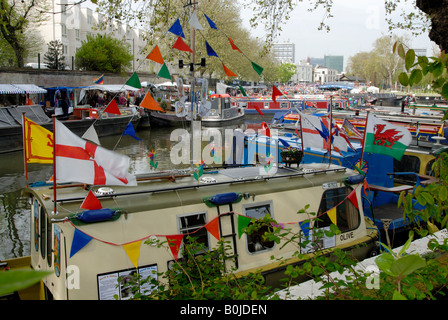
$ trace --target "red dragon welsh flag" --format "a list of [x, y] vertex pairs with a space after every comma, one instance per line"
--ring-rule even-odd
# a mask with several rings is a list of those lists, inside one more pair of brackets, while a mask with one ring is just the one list
[[386, 121], [379, 119], [372, 115], [369, 115], [366, 126], [364, 152], [369, 152], [381, 154], [389, 155], [400, 161], [406, 149], [410, 144], [412, 140], [412, 137], [410, 133], [405, 127], [392, 124]]
[[56, 181], [75, 182], [84, 183], [94, 185], [112, 185], [133, 186], [137, 185], [135, 176], [129, 173], [130, 161], [129, 157], [106, 149], [84, 140], [73, 133], [59, 121], [55, 119], [55, 133], [54, 137], [55, 141], [56, 165]]

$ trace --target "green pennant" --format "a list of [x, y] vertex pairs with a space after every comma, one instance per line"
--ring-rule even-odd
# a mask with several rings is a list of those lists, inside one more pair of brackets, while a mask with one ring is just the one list
[[138, 76], [136, 72], [134, 72], [134, 73], [125, 84], [135, 88], [140, 89], [141, 89], [141, 84]]
[[244, 216], [238, 215], [238, 234], [240, 239], [243, 233], [243, 229], [244, 229], [250, 224], [251, 220], [251, 218]]
[[160, 77], [167, 78], [165, 79], [171, 80], [171, 77], [168, 69], [165, 63], [164, 63], [159, 72], [158, 75]]
[[247, 97], [247, 95], [244, 89], [240, 84], [239, 87], [239, 88], [241, 92], [243, 95], [243, 96]]
[[263, 71], [263, 68], [255, 63], [251, 61], [253, 69], [254, 69], [260, 76]]

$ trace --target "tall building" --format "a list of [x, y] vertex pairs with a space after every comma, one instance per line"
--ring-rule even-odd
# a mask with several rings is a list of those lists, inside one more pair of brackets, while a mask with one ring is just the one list
[[324, 66], [331, 69], [335, 69], [339, 72], [337, 73], [342, 73], [343, 71], [343, 56], [329, 56], [325, 55], [324, 58]]
[[277, 44], [273, 44], [273, 50], [274, 58], [281, 63], [295, 63], [295, 44], [291, 43], [275, 43]]
[[[87, 35], [106, 34], [129, 44], [130, 52], [133, 56], [131, 69], [135, 70], [138, 66], [140, 71], [148, 71], [150, 63], [149, 60], [145, 60], [146, 55], [141, 54], [146, 44], [143, 40], [142, 30], [137, 29], [133, 29], [128, 26], [124, 25], [115, 24], [107, 22], [103, 16], [89, 8], [83, 7], [78, 3], [70, 3], [66, 0], [59, 0], [57, 1], [52, 1], [52, 7], [49, 13], [43, 13], [49, 16], [46, 21], [36, 28], [45, 43], [46, 44], [54, 40], [60, 40], [63, 45], [63, 53], [65, 57], [65, 61], [71, 70], [73, 61], [77, 51], [82, 46], [82, 41], [87, 41]], [[41, 62], [43, 62], [43, 56], [47, 51], [47, 47], [45, 44], [41, 50]], [[106, 26], [105, 30], [98, 30], [96, 26]], [[38, 60], [36, 56], [34, 60], [28, 62], [34, 62]]]
[[309, 59], [307, 60], [301, 60], [297, 65], [296, 63], [297, 69], [297, 73], [293, 76], [292, 81], [298, 83], [312, 83], [313, 81], [313, 67], [310, 62]]

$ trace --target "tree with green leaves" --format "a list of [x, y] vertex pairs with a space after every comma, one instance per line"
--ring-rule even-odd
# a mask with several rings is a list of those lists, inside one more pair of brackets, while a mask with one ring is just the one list
[[280, 65], [278, 69], [278, 78], [281, 83], [288, 83], [291, 79], [293, 75], [297, 73], [297, 66], [291, 63], [284, 63]]
[[34, 23], [34, 25], [44, 21], [45, 17], [42, 12], [46, 10], [47, 4], [46, 0], [23, 0], [19, 1], [9, 0], [0, 0], [0, 38], [3, 38], [10, 47], [14, 53], [17, 67], [24, 67], [24, 61], [27, 50], [27, 47], [33, 45], [27, 41], [26, 33]]
[[105, 34], [103, 35], [99, 34], [95, 36], [87, 36], [87, 40], [82, 42], [82, 45], [76, 54], [76, 64], [77, 68], [90, 71], [113, 72], [118, 73], [126, 71], [126, 68], [130, 68], [133, 57], [129, 52], [129, 46], [124, 42], [113, 38]]
[[48, 66], [49, 69], [63, 70], [66, 66], [65, 62], [65, 58], [63, 50], [63, 45], [61, 41], [59, 40], [52, 40], [47, 44], [48, 48], [47, 52], [44, 55], [44, 61]]

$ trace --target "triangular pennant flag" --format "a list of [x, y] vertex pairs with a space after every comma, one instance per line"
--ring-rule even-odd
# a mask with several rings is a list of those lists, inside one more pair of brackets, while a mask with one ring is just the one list
[[100, 202], [96, 197], [91, 190], [90, 190], [88, 194], [81, 205], [80, 209], [81, 208], [91, 210], [103, 209], [102, 208], [102, 206]]
[[232, 40], [229, 36], [228, 38], [230, 43], [233, 50], [236, 50], [240, 52], [241, 53], [242, 53], [240, 49], [234, 44], [233, 39]]
[[137, 137], [136, 136], [134, 128], [131, 122], [129, 122], [124, 131], [122, 135], [128, 135], [134, 138], [135, 139], [140, 141], [141, 139]]
[[116, 99], [112, 99], [111, 101], [105, 109], [104, 112], [110, 113], [113, 114], [121, 115], [121, 113], [117, 104], [115, 100]]
[[207, 41], [205, 41], [206, 47], [207, 52], [208, 56], [214, 56], [219, 58], [217, 54], [212, 48]]
[[92, 238], [84, 233], [75, 228], [72, 244], [70, 252], [70, 258], [74, 255], [85, 246], [89, 243]]
[[135, 242], [124, 244], [123, 247], [131, 261], [135, 267], [136, 269], [138, 266], [138, 262], [141, 244], [141, 241], [135, 241]]
[[251, 218], [244, 216], [238, 215], [238, 234], [240, 239], [243, 233], [243, 229], [247, 227], [250, 223], [251, 222]]
[[196, 11], [193, 11], [193, 12], [189, 19], [189, 23], [194, 29], [199, 30], [203, 30], [203, 28], [198, 19], [197, 14], [196, 16]]
[[299, 222], [299, 225], [301, 229], [304, 234], [306, 239], [308, 239], [309, 235], [310, 227], [310, 222], [308, 221], [301, 221], [303, 222]]
[[244, 89], [240, 84], [239, 87], [239, 88], [241, 92], [243, 95], [243, 96], [247, 97], [247, 95]]
[[356, 208], [359, 209], [358, 203], [356, 195], [356, 191], [354, 189], [347, 197]]
[[182, 27], [179, 20], [178, 18], [170, 28], [168, 31], [183, 38], [185, 38], [185, 36], [183, 32]]
[[147, 59], [149, 59], [155, 62], [160, 64], [164, 64], [164, 60], [162, 56], [159, 48], [157, 44], [151, 52], [150, 52], [146, 58]]
[[218, 30], [218, 29], [215, 23], [205, 14], [204, 15], [206, 18], [211, 28], [214, 29]]
[[211, 221], [207, 224], [206, 223], [205, 227], [208, 231], [210, 233], [219, 241], [220, 240], [219, 231], [219, 218], [215, 218], [215, 219]]
[[158, 76], [164, 78], [169, 79], [167, 80], [171, 80], [171, 77], [168, 69], [165, 63], [164, 63], [159, 71]]
[[327, 214], [331, 221], [334, 225], [337, 225], [337, 208], [335, 207], [327, 211]]
[[254, 103], [254, 107], [259, 114], [259, 115], [263, 116], [264, 114], [261, 110], [259, 106], [255, 104]]
[[178, 38], [172, 47], [172, 48], [177, 49], [181, 51], [189, 52], [193, 52], [189, 46], [183, 41], [181, 37], [178, 37]]
[[140, 89], [141, 89], [141, 84], [138, 76], [136, 72], [134, 72], [130, 79], [125, 84], [135, 88]]
[[223, 64], [222, 64], [226, 75], [229, 77], [233, 77], [238, 76], [234, 73]]
[[281, 91], [274, 85], [273, 86], [272, 99], [275, 103], [276, 102], [276, 98], [277, 96], [281, 96], [283, 95]]
[[263, 68], [260, 66], [253, 62], [251, 62], [253, 68], [260, 76], [263, 71]]
[[99, 139], [96, 131], [94, 127], [94, 124], [92, 124], [86, 131], [83, 135], [82, 138], [86, 140], [88, 140], [95, 143], [95, 144], [100, 145]]
[[140, 106], [145, 108], [149, 110], [151, 110], [165, 112], [161, 106], [156, 102], [149, 91], [148, 91], [145, 96], [143, 100], [141, 101]]
[[170, 235], [166, 236], [166, 238], [168, 242], [168, 244], [173, 255], [175, 260], [177, 261], [180, 248], [182, 242], [183, 236], [182, 234], [177, 234], [179, 235]]

